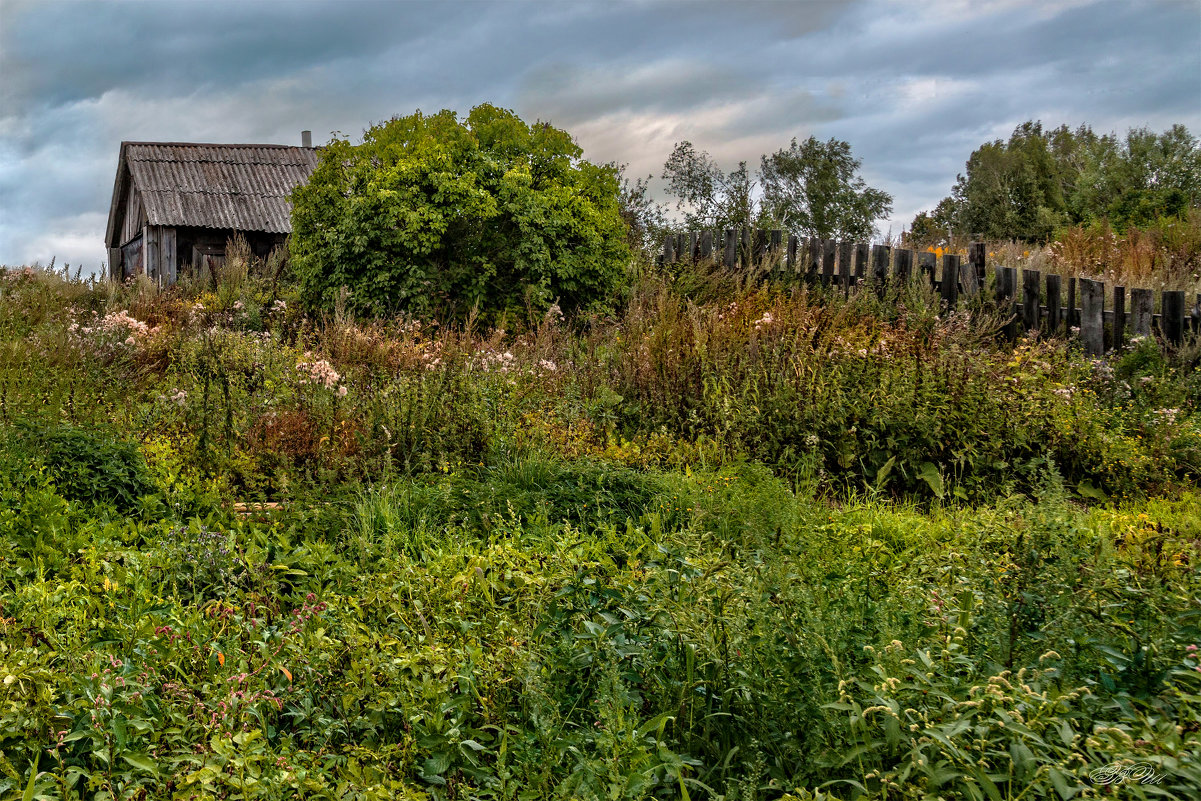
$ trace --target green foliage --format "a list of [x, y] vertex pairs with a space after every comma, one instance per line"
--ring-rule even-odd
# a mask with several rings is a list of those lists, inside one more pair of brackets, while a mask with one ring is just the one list
[[858, 173], [860, 161], [852, 157], [849, 143], [834, 138], [824, 143], [811, 136], [802, 143], [793, 138], [790, 147], [762, 157], [757, 179], [763, 190], [762, 202], [755, 199], [755, 184], [745, 162], [726, 175], [706, 152], [697, 150], [689, 140], [677, 143], [665, 164], [663, 174], [668, 193], [677, 198], [677, 208], [684, 212], [685, 226], [692, 230], [738, 228], [743, 226], [782, 227], [802, 237], [869, 239], [873, 233], [873, 222], [891, 211], [892, 196], [868, 186]]
[[1113, 134], [1098, 136], [1086, 125], [1074, 130], [1064, 126], [1045, 132], [1040, 122], [1027, 121], [1016, 128], [1008, 141], [998, 140], [984, 144], [970, 155], [965, 174], [959, 176], [950, 197], [941, 202], [934, 213], [917, 216], [914, 233], [919, 242], [934, 244], [928, 237], [949, 227], [962, 236], [1046, 242], [1062, 226], [1107, 220], [1119, 231], [1156, 224], [1159, 220], [1185, 217], [1189, 210], [1201, 206], [1201, 147], [1184, 126], [1176, 125], [1159, 135], [1145, 128], [1129, 130], [1123, 138]]
[[801, 236], [846, 240], [869, 241], [875, 232], [874, 222], [892, 212], [892, 197], [886, 192], [868, 186], [858, 172], [861, 161], [852, 157], [849, 143], [833, 138], [824, 143], [811, 136], [800, 144], [794, 137], [789, 148], [762, 157], [760, 174], [763, 185], [765, 210], [786, 229]]
[[684, 227], [691, 229], [722, 229], [750, 225], [760, 217], [760, 209], [754, 198], [754, 184], [745, 161], [727, 175], [706, 152], [697, 150], [691, 142], [683, 141], [676, 144], [665, 163], [662, 178], [666, 183], [666, 191], [677, 198], [676, 208], [684, 213]]
[[[40, 275], [0, 280], [0, 343], [29, 380], [4, 385], [0, 442], [0, 795], [76, 798], [725, 799], [908, 797], [1097, 797], [1091, 774], [1137, 760], [1164, 774], [1160, 785], [1122, 784], [1123, 794], [1197, 796], [1199, 599], [1201, 437], [1196, 347], [1166, 351], [1144, 338], [1108, 358], [1087, 361], [1061, 340], [996, 341], [997, 318], [986, 303], [949, 316], [919, 281], [879, 297], [766, 286], [679, 264], [669, 277], [647, 275], [616, 314], [571, 327], [553, 312], [516, 331], [439, 325], [406, 317], [371, 322], [307, 317], [262, 275], [226, 276], [216, 288], [87, 287]], [[43, 455], [52, 449], [112, 482], [139, 474], [161, 491], [125, 511], [70, 490]]]
[[137, 444], [122, 440], [107, 431], [63, 426], [44, 428], [28, 425], [12, 433], [4, 449], [10, 455], [18, 454], [21, 461], [20, 469], [32, 474], [42, 469], [65, 499], [94, 504], [108, 504], [127, 513], [137, 507], [141, 498], [155, 491]]
[[541, 312], [556, 301], [569, 310], [604, 302], [621, 282], [628, 258], [615, 169], [588, 163], [567, 133], [542, 122], [528, 125], [508, 111], [481, 104], [461, 122], [452, 111], [399, 117], [368, 130], [359, 146], [336, 138], [322, 150], [320, 163], [309, 182], [294, 191], [292, 260], [309, 304], [332, 311], [341, 286], [349, 287], [354, 308], [370, 315], [403, 310], [421, 315], [438, 311], [462, 317], [473, 307], [492, 317], [529, 306]]

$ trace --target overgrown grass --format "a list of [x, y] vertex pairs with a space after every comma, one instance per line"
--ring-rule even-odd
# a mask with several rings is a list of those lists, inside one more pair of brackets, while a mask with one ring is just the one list
[[[1124, 778], [1120, 793], [1188, 797], [1201, 790], [1195, 757], [1201, 727], [1197, 560], [1201, 558], [1197, 344], [1169, 352], [1146, 340], [1109, 359], [1090, 363], [1061, 340], [1001, 340], [995, 308], [945, 316], [919, 286], [847, 299], [810, 290], [759, 286], [704, 272], [645, 276], [616, 318], [567, 321], [554, 314], [483, 330], [411, 320], [310, 319], [298, 312], [286, 282], [247, 270], [213, 288], [90, 287], [37, 272], [0, 278], [0, 420], [0, 789], [45, 798], [707, 798], [711, 799], [1093, 797], [1107, 792], [1090, 774], [1118, 762], [1163, 775], [1157, 785]], [[231, 502], [267, 500], [283, 506], [237, 516]]]

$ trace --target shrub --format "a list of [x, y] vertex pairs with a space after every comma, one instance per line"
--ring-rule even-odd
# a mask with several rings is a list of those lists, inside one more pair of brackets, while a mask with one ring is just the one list
[[461, 122], [451, 110], [428, 116], [419, 112], [370, 128], [359, 146], [336, 138], [322, 152], [321, 160], [309, 183], [294, 191], [292, 257], [308, 303], [331, 310], [343, 285], [349, 289], [356, 310], [377, 314], [401, 309], [422, 314], [442, 308], [460, 316], [475, 308], [492, 315], [528, 306], [542, 311], [557, 300], [566, 308], [586, 307], [606, 297], [620, 282], [628, 255], [615, 169], [586, 162], [568, 133], [541, 122], [529, 126], [511, 112], [481, 104]]
[[32, 471], [34, 464], [42, 463], [61, 496], [70, 500], [99, 504], [111, 504], [121, 511], [131, 511], [138, 503], [140, 498], [154, 491], [145, 463], [136, 445], [99, 429], [84, 429], [65, 425], [46, 428], [27, 427], [17, 433], [9, 448], [19, 454], [18, 458]]

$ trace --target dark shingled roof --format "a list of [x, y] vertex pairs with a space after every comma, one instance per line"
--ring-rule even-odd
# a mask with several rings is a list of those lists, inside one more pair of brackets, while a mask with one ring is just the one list
[[[187, 226], [289, 234], [291, 228], [288, 195], [294, 187], [306, 181], [317, 165], [318, 155], [316, 149], [281, 145], [265, 145], [122, 142], [120, 163], [127, 166], [132, 182], [140, 193], [150, 225]], [[119, 192], [115, 192], [110, 226], [114, 221]], [[122, 176], [120, 166], [117, 178], [119, 188]]]

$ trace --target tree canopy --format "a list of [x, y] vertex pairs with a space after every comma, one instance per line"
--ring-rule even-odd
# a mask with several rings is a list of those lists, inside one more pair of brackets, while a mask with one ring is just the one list
[[859, 173], [861, 162], [853, 157], [849, 143], [834, 138], [824, 142], [811, 137], [801, 142], [794, 138], [788, 148], [761, 157], [757, 180], [753, 179], [745, 161], [728, 174], [722, 171], [706, 151], [698, 151], [690, 141], [678, 142], [663, 169], [667, 192], [677, 198], [677, 207], [689, 228], [727, 228], [747, 225], [784, 228], [802, 237], [865, 239], [872, 237], [876, 220], [892, 212], [892, 198], [888, 193], [868, 186]]
[[606, 297], [622, 281], [629, 256], [619, 200], [620, 190], [616, 168], [588, 163], [568, 133], [545, 123], [527, 124], [510, 111], [482, 104], [461, 121], [453, 111], [398, 117], [369, 129], [357, 145], [337, 137], [322, 149], [319, 164], [309, 182], [293, 192], [292, 261], [310, 306], [330, 308], [343, 285], [348, 288], [354, 308], [371, 313], [442, 311], [461, 316], [474, 307], [491, 316], [513, 308], [545, 309], [557, 300], [564, 309], [586, 307]]
[[997, 140], [983, 144], [972, 153], [950, 193], [933, 211], [920, 213], [914, 221], [912, 235], [923, 242], [948, 233], [988, 238], [1045, 241], [1061, 226], [1106, 221], [1119, 230], [1147, 225], [1162, 217], [1179, 217], [1201, 204], [1201, 147], [1184, 126], [1177, 125], [1159, 134], [1145, 128], [1130, 129], [1122, 138], [1116, 134], [1098, 135], [1089, 127], [1044, 129], [1040, 122], [1028, 121], [1018, 126], [1007, 141]]

